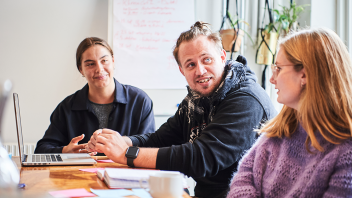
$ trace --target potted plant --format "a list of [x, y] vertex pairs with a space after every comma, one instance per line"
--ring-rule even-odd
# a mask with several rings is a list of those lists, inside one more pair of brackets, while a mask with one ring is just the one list
[[[244, 33], [246, 33], [252, 42], [253, 43], [254, 43], [252, 39], [249, 34], [245, 31], [239, 28], [239, 24], [242, 23], [249, 25], [248, 23], [243, 20], [239, 20], [238, 14], [236, 16], [236, 20], [233, 19], [229, 11], [229, 0], [227, 0], [226, 7], [226, 14], [223, 18], [221, 26], [219, 32], [222, 39], [222, 44], [225, 51], [231, 52], [230, 60], [231, 59], [232, 59], [233, 52], [235, 52], [239, 51], [242, 40]], [[223, 29], [226, 20], [227, 18], [230, 23], [231, 27], [231, 29]], [[238, 7], [236, 1], [236, 13], [238, 13]]]
[[[229, 12], [228, 15], [231, 19], [230, 21], [231, 29], [221, 29], [220, 31], [220, 35], [222, 39], [222, 42], [224, 50], [230, 52], [232, 47], [236, 40], [235, 48], [234, 46], [234, 52], [235, 52], [239, 51], [242, 39], [244, 35], [245, 34], [246, 34], [253, 44], [255, 44], [254, 43], [249, 33], [239, 28], [239, 24], [242, 23], [249, 26], [249, 25], [246, 21], [239, 19], [238, 19], [234, 22], [232, 21], [234, 21], [231, 16]], [[238, 37], [237, 41], [236, 42], [237, 35]]]
[[[299, 6], [297, 6], [295, 0], [291, 3], [289, 8], [282, 5], [282, 12], [277, 9], [273, 9], [273, 10], [269, 8], [268, 0], [266, 0], [266, 7], [268, 7], [269, 17], [270, 22], [266, 25], [264, 29], [260, 29], [258, 36], [258, 47], [256, 57], [256, 63], [263, 65], [270, 65], [273, 63], [276, 52], [276, 47], [278, 38], [281, 34], [285, 35], [292, 29], [297, 29], [297, 19], [300, 13], [304, 11], [304, 7], [308, 6], [308, 4]], [[272, 16], [272, 11], [274, 12]]]
[[293, 1], [290, 5], [290, 7], [281, 6], [279, 7], [282, 7], [282, 12], [277, 9], [273, 9], [274, 13], [274, 23], [270, 24], [267, 25], [268, 32], [270, 32], [274, 26], [277, 26], [277, 32], [282, 33], [285, 35], [291, 30], [296, 30], [298, 26], [297, 19], [301, 12], [304, 11], [304, 7], [309, 6], [309, 4], [302, 5], [298, 6], [297, 5], [295, 1]]

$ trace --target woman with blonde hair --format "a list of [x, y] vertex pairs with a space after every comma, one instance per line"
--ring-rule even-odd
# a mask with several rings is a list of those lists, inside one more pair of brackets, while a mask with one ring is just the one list
[[243, 158], [240, 163], [239, 170], [234, 176], [232, 180], [228, 197], [352, 197], [352, 70], [352, 63], [346, 47], [339, 37], [331, 30], [320, 28], [295, 32], [280, 41], [276, 62], [272, 67], [273, 74], [270, 81], [278, 91], [278, 102], [285, 105], [278, 116], [269, 121], [259, 132], [263, 134]]

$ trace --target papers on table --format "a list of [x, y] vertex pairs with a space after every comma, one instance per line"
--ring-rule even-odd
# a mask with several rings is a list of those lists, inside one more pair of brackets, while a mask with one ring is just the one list
[[120, 189], [116, 190], [112, 189], [106, 190], [100, 190], [90, 189], [92, 193], [88, 192], [86, 189], [82, 188], [80, 189], [76, 189], [64, 190], [48, 192], [54, 197], [95, 197], [96, 195], [100, 197], [109, 198], [122, 198], [126, 196], [134, 195], [139, 197], [140, 198], [152, 198], [150, 195], [146, 190], [142, 189], [134, 189], [130, 190]]
[[109, 198], [125, 198], [125, 196], [129, 196], [133, 195], [138, 197], [141, 198], [152, 198], [151, 196], [146, 190], [142, 189], [132, 189], [132, 191], [130, 190], [120, 189], [114, 190], [116, 189], [102, 190], [98, 190], [90, 189], [93, 193], [100, 197]]
[[133, 189], [131, 190], [135, 193], [133, 194], [137, 196], [140, 198], [152, 198], [151, 196], [146, 190], [142, 189]]
[[[83, 188], [79, 189], [63, 190], [59, 191], [55, 191], [49, 192], [53, 197], [93, 197], [96, 195], [107, 198], [112, 197], [122, 198], [126, 196], [134, 195], [143, 198], [152, 198], [148, 192], [144, 189], [135, 189], [138, 188], [148, 188], [148, 180], [149, 176], [158, 173], [163, 172], [167, 172], [175, 174], [182, 174], [177, 171], [170, 171], [148, 170], [135, 169], [113, 168], [90, 168], [88, 169], [80, 169], [80, 171], [84, 171], [93, 173], [96, 172], [97, 176], [101, 179], [103, 179], [109, 188], [132, 188], [132, 190], [118, 189], [100, 190], [90, 189], [92, 193], [89, 192]], [[184, 180], [184, 188], [187, 188], [186, 180]]]
[[[148, 183], [147, 179], [148, 179], [150, 175], [154, 174], [161, 171], [155, 170], [144, 170], [134, 169], [112, 168], [106, 168], [104, 173], [98, 171], [97, 174], [99, 178], [99, 174], [104, 176], [103, 177], [105, 182], [109, 188], [146, 188], [148, 187]], [[176, 171], [163, 171], [177, 174], [181, 174], [180, 172]]]
[[90, 189], [92, 193], [93, 193], [100, 197], [122, 197], [131, 195], [135, 195], [133, 191], [129, 190], [121, 189], [116, 190], [112, 189], [108, 190], [98, 190]]
[[97, 173], [97, 171], [102, 170], [102, 171], [106, 168], [88, 168], [86, 169], [78, 169], [81, 171], [93, 173]]
[[72, 189], [68, 190], [52, 191], [48, 193], [54, 197], [95, 197], [96, 195], [87, 191], [86, 189], [82, 188], [78, 189]]
[[95, 160], [99, 163], [113, 163], [115, 162], [109, 159], [107, 160]]

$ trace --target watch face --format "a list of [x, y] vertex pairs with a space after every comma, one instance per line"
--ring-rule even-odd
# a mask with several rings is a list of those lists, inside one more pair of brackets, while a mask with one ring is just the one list
[[126, 157], [132, 158], [136, 158], [138, 154], [139, 150], [139, 148], [137, 147], [129, 147], [126, 153]]

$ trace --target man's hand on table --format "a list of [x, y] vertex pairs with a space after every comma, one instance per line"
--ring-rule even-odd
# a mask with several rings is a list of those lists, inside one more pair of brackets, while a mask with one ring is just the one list
[[100, 129], [96, 131], [95, 131], [91, 137], [90, 141], [88, 143], [85, 148], [88, 152], [92, 152], [94, 154], [93, 152], [98, 152], [103, 153], [109, 158], [114, 161], [118, 163], [125, 164], [127, 163], [127, 160], [125, 156], [126, 151], [129, 146], [133, 146], [131, 140], [127, 137], [122, 137], [118, 132], [108, 129]]
[[[88, 143], [85, 148], [89, 152], [98, 152], [103, 153], [109, 158], [115, 162], [122, 164], [127, 164], [127, 159], [125, 156], [128, 147], [133, 146], [131, 139], [126, 136], [121, 136], [118, 132], [108, 129], [100, 129], [95, 131], [91, 137], [90, 141]], [[137, 167], [152, 168], [156, 168], [156, 161], [157, 155], [159, 148], [140, 148], [138, 156], [134, 161], [134, 165]]]

